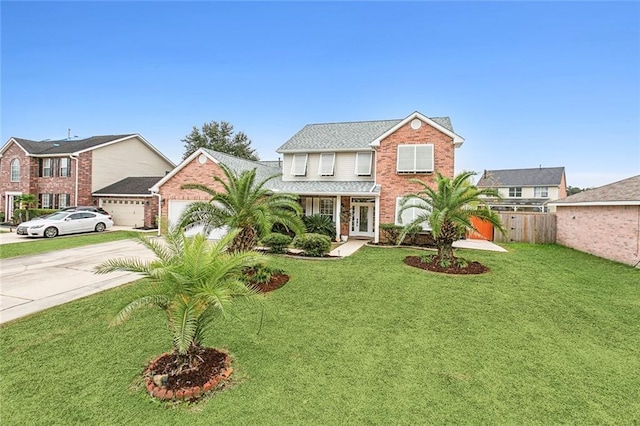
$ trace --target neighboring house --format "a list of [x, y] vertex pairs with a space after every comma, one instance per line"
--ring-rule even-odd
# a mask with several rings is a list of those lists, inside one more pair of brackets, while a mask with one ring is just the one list
[[557, 229], [557, 243], [601, 257], [635, 266], [640, 265], [640, 175], [597, 188], [587, 190], [565, 198], [557, 200], [553, 203], [556, 207]]
[[34, 141], [18, 138], [10, 138], [0, 150], [0, 211], [4, 212], [7, 219], [11, 218], [16, 207], [15, 199], [18, 195], [29, 193], [37, 195], [39, 208], [60, 208], [77, 205], [93, 205], [99, 202], [94, 193], [127, 177], [150, 176], [162, 176], [175, 167], [173, 163], [141, 136], [137, 134], [95, 136], [84, 139]]
[[[280, 173], [278, 178], [270, 180], [267, 187], [273, 190], [298, 194], [306, 215], [317, 213], [330, 217], [336, 224], [336, 238], [341, 235], [379, 240], [379, 224], [401, 222], [398, 213], [400, 199], [408, 193], [421, 189], [409, 179], [416, 178], [434, 184], [436, 171], [451, 178], [454, 174], [455, 148], [460, 147], [465, 140], [454, 132], [449, 117], [429, 118], [416, 111], [404, 119], [307, 125], [276, 151], [284, 156], [282, 162], [254, 162], [201, 148], [186, 159], [151, 189], [161, 197], [161, 216], [174, 223], [187, 205], [196, 200], [208, 200], [207, 195], [200, 191], [179, 189], [184, 183], [201, 183], [215, 188], [213, 176], [223, 176], [218, 164], [222, 163], [237, 172], [256, 168], [260, 179]], [[402, 223], [409, 223], [418, 209], [408, 209], [403, 214]]]
[[496, 188], [503, 199], [487, 198], [487, 203], [493, 210], [508, 211], [537, 212], [554, 211], [554, 207], [547, 205], [552, 201], [566, 196], [566, 180], [564, 167], [555, 167], [549, 168], [537, 167], [539, 168], [495, 170], [486, 170], [476, 185], [479, 188]]

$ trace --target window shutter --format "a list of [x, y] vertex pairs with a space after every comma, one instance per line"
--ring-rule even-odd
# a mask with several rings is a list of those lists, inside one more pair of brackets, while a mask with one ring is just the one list
[[294, 154], [293, 158], [291, 174], [295, 176], [305, 176], [306, 172], [307, 154]]
[[335, 153], [320, 153], [319, 175], [324, 176], [333, 176], [334, 172]]
[[416, 145], [415, 148], [416, 168], [415, 169], [416, 172], [429, 172], [433, 171], [433, 145]]
[[414, 147], [409, 145], [399, 145], [397, 148], [397, 172], [414, 172]]
[[356, 155], [356, 175], [361, 176], [366, 176], [371, 175], [372, 152], [357, 152]]

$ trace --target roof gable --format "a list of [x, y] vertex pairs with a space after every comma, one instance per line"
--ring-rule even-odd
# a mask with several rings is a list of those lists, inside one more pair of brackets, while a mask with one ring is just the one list
[[593, 189], [586, 190], [553, 202], [553, 204], [562, 205], [578, 204], [587, 205], [640, 205], [640, 175], [629, 178], [606, 185]]
[[[9, 142], [13, 141], [19, 145], [28, 155], [36, 156], [55, 155], [60, 155], [71, 154], [96, 148], [107, 143], [126, 139], [140, 135], [133, 134], [127, 134], [125, 135], [116, 135], [94, 136], [85, 139], [69, 140], [54, 140], [36, 141], [19, 138], [11, 138]], [[2, 152], [6, 149], [3, 147]]]
[[400, 121], [377, 138], [371, 143], [371, 146], [379, 146], [382, 140], [386, 138], [413, 120], [418, 119], [426, 123], [432, 127], [449, 136], [453, 139], [454, 147], [459, 147], [463, 144], [464, 140], [461, 136], [456, 134], [453, 130], [449, 117], [445, 117], [429, 118], [416, 111], [404, 119]]
[[564, 167], [540, 168], [518, 169], [492, 170], [486, 170], [478, 182], [476, 186], [481, 187], [489, 187], [493, 188], [502, 187], [516, 187], [539, 186], [561, 186], [564, 173]]

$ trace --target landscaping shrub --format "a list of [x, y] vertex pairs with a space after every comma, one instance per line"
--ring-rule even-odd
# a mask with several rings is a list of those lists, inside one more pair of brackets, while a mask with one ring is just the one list
[[259, 264], [252, 267], [245, 269], [243, 279], [248, 284], [257, 283], [264, 284], [270, 282], [273, 275], [284, 274], [284, 270], [270, 267], [264, 264]]
[[271, 252], [276, 253], [284, 253], [292, 242], [293, 238], [287, 235], [281, 233], [273, 232], [261, 240], [263, 245], [270, 248]]
[[0, 223], [5, 221], [5, 214], [4, 212], [0, 212]]
[[308, 216], [304, 216], [303, 219], [306, 229], [308, 233], [314, 233], [318, 234], [325, 235], [332, 239], [335, 238], [336, 232], [335, 224], [330, 217], [317, 214], [313, 214]]
[[327, 254], [331, 248], [331, 240], [328, 236], [315, 233], [309, 233], [300, 235], [293, 239], [293, 243], [294, 247], [303, 250], [305, 254], [315, 257], [321, 257]]
[[381, 238], [382, 242], [394, 245], [398, 245], [399, 241], [400, 234], [403, 228], [402, 226], [391, 223], [384, 223], [379, 226], [381, 234]]
[[29, 209], [28, 212], [29, 218], [27, 219], [27, 209], [15, 209], [13, 215], [13, 223], [17, 225], [22, 222], [33, 219], [40, 216], [47, 215], [51, 214], [59, 210], [56, 209]]

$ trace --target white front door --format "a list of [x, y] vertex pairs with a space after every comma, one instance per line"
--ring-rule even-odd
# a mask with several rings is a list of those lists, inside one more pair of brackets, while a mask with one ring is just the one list
[[351, 213], [350, 236], [359, 237], [374, 237], [374, 203], [356, 203], [351, 203]]
[[13, 216], [14, 209], [15, 207], [16, 197], [20, 196], [23, 194], [20, 192], [6, 192], [5, 195], [6, 202], [5, 209], [5, 221], [10, 221], [10, 220]]

